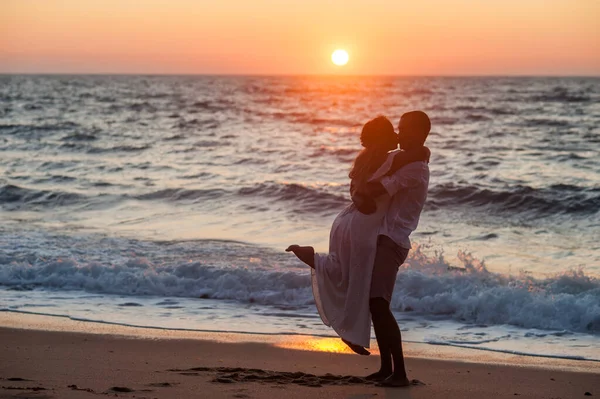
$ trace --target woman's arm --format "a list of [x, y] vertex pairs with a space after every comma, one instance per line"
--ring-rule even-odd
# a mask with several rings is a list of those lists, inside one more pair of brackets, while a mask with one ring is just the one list
[[377, 208], [375, 200], [364, 195], [359, 192], [358, 188], [358, 184], [351, 178], [350, 185], [350, 189], [351, 199], [353, 203], [360, 212], [364, 214], [371, 214], [375, 212]]
[[369, 197], [358, 192], [353, 194], [351, 198], [353, 203], [360, 212], [368, 215], [376, 212], [377, 208], [376, 202], [373, 198]]
[[[414, 162], [429, 162], [430, 155], [431, 153], [428, 147], [424, 146], [418, 148], [406, 151], [399, 151], [395, 156], [389, 171], [384, 176], [392, 176], [403, 167]], [[376, 198], [387, 193], [387, 191], [383, 185], [379, 182], [371, 182], [361, 187], [360, 193], [363, 197], [370, 198]]]
[[429, 163], [431, 152], [428, 147], [422, 146], [417, 148], [409, 150], [403, 151], [399, 151], [394, 157], [392, 165], [386, 174], [387, 177], [392, 175], [404, 166], [414, 162], [424, 161]]

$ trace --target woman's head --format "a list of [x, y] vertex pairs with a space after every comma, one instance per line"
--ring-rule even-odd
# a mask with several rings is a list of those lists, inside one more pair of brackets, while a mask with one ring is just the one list
[[398, 138], [394, 131], [392, 123], [384, 116], [379, 116], [369, 121], [363, 126], [360, 138], [362, 146], [368, 149], [378, 150], [383, 152], [387, 152], [396, 148], [398, 144]]
[[364, 148], [358, 155], [350, 172], [349, 177], [358, 183], [364, 182], [382, 165], [386, 158], [388, 152], [397, 148], [398, 143], [398, 139], [391, 122], [385, 116], [379, 116], [364, 124], [360, 137], [361, 143]]

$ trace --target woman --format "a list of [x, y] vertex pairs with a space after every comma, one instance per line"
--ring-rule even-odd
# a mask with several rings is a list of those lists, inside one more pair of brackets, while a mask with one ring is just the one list
[[[390, 121], [382, 115], [364, 124], [360, 138], [363, 149], [356, 158], [349, 175], [351, 182], [350, 187], [353, 203], [346, 207], [335, 219], [331, 228], [329, 251], [327, 255], [315, 254], [313, 247], [293, 245], [285, 250], [293, 252], [301, 260], [311, 267], [313, 291], [317, 308], [324, 324], [331, 326], [351, 349], [360, 354], [369, 355], [365, 348], [370, 346], [370, 331], [369, 292], [379, 230], [382, 225], [390, 199], [389, 195], [384, 195], [374, 200], [366, 200], [360, 196], [361, 189], [369, 182], [377, 181], [389, 172], [392, 165], [396, 168], [412, 162], [425, 160], [428, 156], [425, 152], [411, 153], [404, 151], [388, 153], [397, 148], [398, 138]], [[355, 204], [360, 204], [362, 210], [369, 209], [369, 214], [360, 213]]]

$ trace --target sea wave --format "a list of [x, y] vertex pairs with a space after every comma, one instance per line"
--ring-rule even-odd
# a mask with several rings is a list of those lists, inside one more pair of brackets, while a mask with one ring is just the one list
[[464, 185], [453, 183], [430, 186], [428, 204], [437, 207], [450, 207], [460, 205], [466, 205], [478, 207], [492, 207], [499, 212], [524, 213], [535, 215], [546, 215], [567, 214], [587, 216], [600, 212], [600, 188], [587, 188], [570, 185], [557, 184], [542, 188], [534, 188], [522, 185], [518, 185], [506, 190], [494, 190], [472, 185]]
[[345, 205], [349, 204], [349, 198], [345, 196], [335, 193], [326, 191], [321, 187], [310, 187], [298, 184], [290, 183], [265, 182], [252, 186], [239, 189], [237, 194], [243, 196], [258, 196], [264, 198], [271, 198], [281, 201], [293, 201], [302, 204], [302, 210], [309, 212], [320, 212], [330, 210], [339, 210]]
[[534, 328], [594, 333], [600, 332], [600, 280], [585, 274], [582, 269], [572, 269], [543, 278], [536, 278], [524, 272], [516, 276], [511, 276], [489, 272], [484, 264], [467, 253], [459, 253], [459, 257], [465, 268], [453, 268], [448, 272], [444, 270], [445, 261], [441, 257], [437, 263], [417, 250], [409, 262], [410, 266], [404, 265], [400, 272], [392, 305], [395, 309], [449, 317], [457, 321], [489, 325], [506, 324], [527, 328]]
[[160, 200], [183, 201], [191, 201], [211, 199], [216, 199], [224, 195], [227, 191], [219, 189], [196, 189], [198, 190], [190, 189], [189, 190], [183, 189], [165, 189], [137, 196], [136, 198], [140, 200]]
[[109, 147], [104, 148], [98, 147], [91, 147], [86, 151], [90, 154], [116, 153], [117, 152], [140, 152], [151, 148], [151, 144], [144, 144], [142, 145], [120, 145]]
[[[74, 205], [85, 205], [91, 202], [102, 202], [105, 198], [114, 205], [122, 201], [133, 199], [141, 201], [160, 201], [172, 203], [196, 203], [200, 201], [213, 200], [226, 197], [232, 198], [237, 197], [245, 198], [255, 197], [276, 203], [285, 202], [289, 204], [288, 208], [301, 212], [327, 212], [339, 210], [349, 203], [349, 199], [342, 195], [326, 191], [321, 187], [311, 187], [292, 183], [266, 182], [236, 189], [210, 188], [203, 189], [169, 188], [139, 194], [127, 193], [114, 196], [101, 193], [96, 195], [87, 195], [60, 190], [27, 188], [8, 183], [0, 186], [0, 206], [6, 211], [10, 211], [42, 208], [62, 207]], [[46, 182], [59, 183], [54, 175], [41, 179], [37, 179], [35, 183]]]
[[536, 95], [532, 97], [532, 101], [545, 102], [568, 103], [577, 103], [593, 101], [591, 97], [585, 93], [581, 91], [569, 90], [567, 87], [558, 86], [540, 95]]
[[[507, 324], [527, 328], [548, 329], [596, 334], [600, 333], [600, 280], [585, 274], [582, 269], [574, 269], [541, 278], [535, 278], [525, 273], [515, 276], [509, 276], [488, 271], [483, 263], [464, 253], [459, 254], [463, 268], [450, 267], [441, 255], [429, 257], [418, 247], [400, 270], [396, 284], [395, 295], [391, 305], [394, 310], [451, 319], [466, 323], [493, 325]], [[202, 261], [192, 260], [154, 263], [148, 259], [139, 257], [101, 262], [84, 262], [66, 258], [25, 260], [4, 256], [0, 260], [0, 285], [13, 290], [27, 290], [36, 288], [68, 290], [82, 290], [90, 292], [134, 296], [171, 296], [235, 300], [239, 302], [281, 306], [309, 305], [313, 303], [309, 273], [287, 266], [264, 268], [251, 263], [227, 267], [219, 267]]]
[[53, 122], [47, 121], [49, 122], [35, 124], [25, 123], [0, 124], [0, 134], [5, 135], [12, 135], [31, 140], [41, 139], [50, 134], [55, 133], [74, 132], [83, 127], [79, 124], [71, 121]]
[[60, 191], [44, 190], [30, 189], [10, 184], [5, 184], [0, 186], [0, 206], [6, 210], [19, 210], [24, 208], [47, 207], [70, 205], [80, 202], [87, 197], [79, 194]]
[[[471, 210], [479, 208], [496, 212], [508, 212], [512, 215], [519, 214], [534, 216], [570, 215], [583, 217], [597, 214], [600, 210], [600, 187], [583, 187], [567, 184], [556, 184], [541, 188], [519, 185], [503, 190], [488, 189], [481, 186], [448, 183], [430, 186], [427, 206], [435, 208], [452, 208], [468, 206]], [[345, 187], [325, 185], [305, 185], [294, 183], [269, 181], [238, 188], [212, 188], [198, 189], [177, 187], [136, 194], [126, 193], [110, 198], [111, 202], [135, 199], [142, 201], [193, 202], [227, 197], [231, 200], [244, 200], [250, 197], [260, 198], [272, 204], [280, 204], [287, 203], [286, 207], [295, 211], [310, 213], [329, 213], [341, 210], [345, 206], [349, 204], [349, 196], [344, 193]], [[0, 204], [6, 211], [27, 209], [38, 207], [58, 207], [86, 203], [95, 198], [91, 195], [87, 195], [60, 190], [26, 188], [6, 182], [3, 186], [0, 180]], [[55, 174], [34, 181], [37, 182], [57, 182]], [[75, 179], [69, 178], [72, 182], [77, 183]], [[51, 165], [47, 165], [48, 170], [52, 169]], [[101, 193], [97, 197], [107, 196]]]

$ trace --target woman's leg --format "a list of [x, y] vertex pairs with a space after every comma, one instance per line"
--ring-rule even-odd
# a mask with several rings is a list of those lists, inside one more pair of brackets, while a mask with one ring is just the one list
[[370, 352], [363, 347], [359, 345], [354, 344], [342, 338], [342, 340], [351, 350], [360, 355], [366, 355], [366, 356], [370, 355]]

